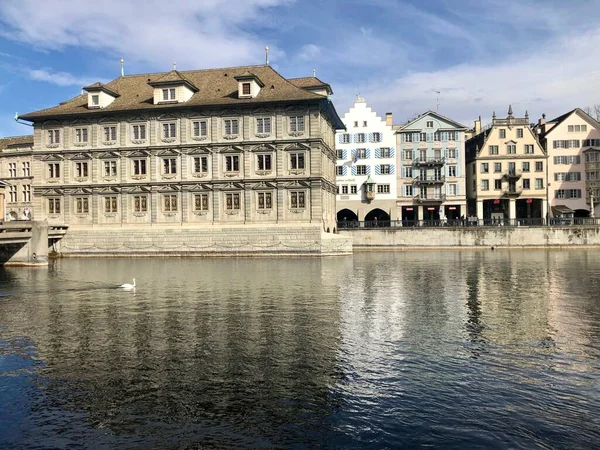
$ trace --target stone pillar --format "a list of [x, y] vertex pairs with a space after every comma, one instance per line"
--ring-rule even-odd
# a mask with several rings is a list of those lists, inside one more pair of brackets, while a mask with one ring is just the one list
[[478, 220], [484, 219], [484, 215], [483, 200], [477, 200], [477, 212], [476, 212]]
[[[25, 244], [9, 244], [0, 249], [0, 259], [7, 265], [29, 265], [33, 266], [40, 265], [48, 265], [48, 223], [44, 221], [23, 222], [31, 227], [31, 237]], [[13, 227], [18, 234], [18, 227]]]
[[423, 221], [424, 215], [424, 206], [417, 206], [417, 211], [418, 217], [416, 218], [420, 221]]
[[544, 221], [545, 224], [548, 217], [548, 203], [546, 199], [543, 199], [542, 202], [542, 218]]
[[509, 198], [509, 218], [511, 221], [516, 219], [516, 200], [511, 198], [510, 200]]

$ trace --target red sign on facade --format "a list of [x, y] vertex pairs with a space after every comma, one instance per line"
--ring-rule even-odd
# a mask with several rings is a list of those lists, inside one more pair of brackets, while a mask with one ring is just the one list
[[531, 203], [534, 201], [530, 198], [526, 200], [526, 203]]
[[493, 199], [493, 204], [500, 204], [500, 200], [499, 199], [495, 199], [494, 201]]

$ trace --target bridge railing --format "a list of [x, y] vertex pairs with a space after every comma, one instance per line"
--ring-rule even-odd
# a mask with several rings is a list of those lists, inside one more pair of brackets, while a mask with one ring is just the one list
[[405, 228], [424, 227], [428, 228], [441, 227], [516, 227], [522, 226], [533, 227], [539, 227], [548, 226], [552, 227], [577, 226], [600, 226], [600, 218], [581, 218], [565, 219], [551, 218], [547, 220], [542, 218], [528, 219], [482, 219], [469, 218], [465, 219], [423, 220], [409, 221], [411, 220], [383, 220], [361, 221], [337, 221], [338, 230], [367, 229], [390, 228]]

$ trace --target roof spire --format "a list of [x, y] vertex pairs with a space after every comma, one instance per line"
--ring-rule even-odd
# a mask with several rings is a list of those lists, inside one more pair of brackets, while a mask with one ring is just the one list
[[176, 62], [173, 62], [173, 70], [177, 70], [176, 67]]
[[269, 66], [269, 57], [268, 59], [269, 48], [267, 45], [265, 48], [265, 65]]
[[513, 115], [512, 105], [510, 103], [508, 111], [508, 116], [510, 119]]
[[525, 115], [525, 119], [527, 119], [528, 121], [529, 117], [528, 110], [526, 110]]
[[316, 77], [316, 69], [313, 68], [313, 77]]
[[122, 58], [120, 59], [121, 67], [121, 77], [124, 77], [125, 73], [124, 75], [124, 59]]
[[496, 115], [494, 110], [493, 112], [492, 119], [495, 120], [496, 119]]

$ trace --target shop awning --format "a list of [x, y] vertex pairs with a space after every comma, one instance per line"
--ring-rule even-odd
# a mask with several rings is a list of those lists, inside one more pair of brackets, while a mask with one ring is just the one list
[[575, 212], [574, 211], [565, 205], [557, 205], [551, 207], [554, 216], [555, 215], [572, 214]]

